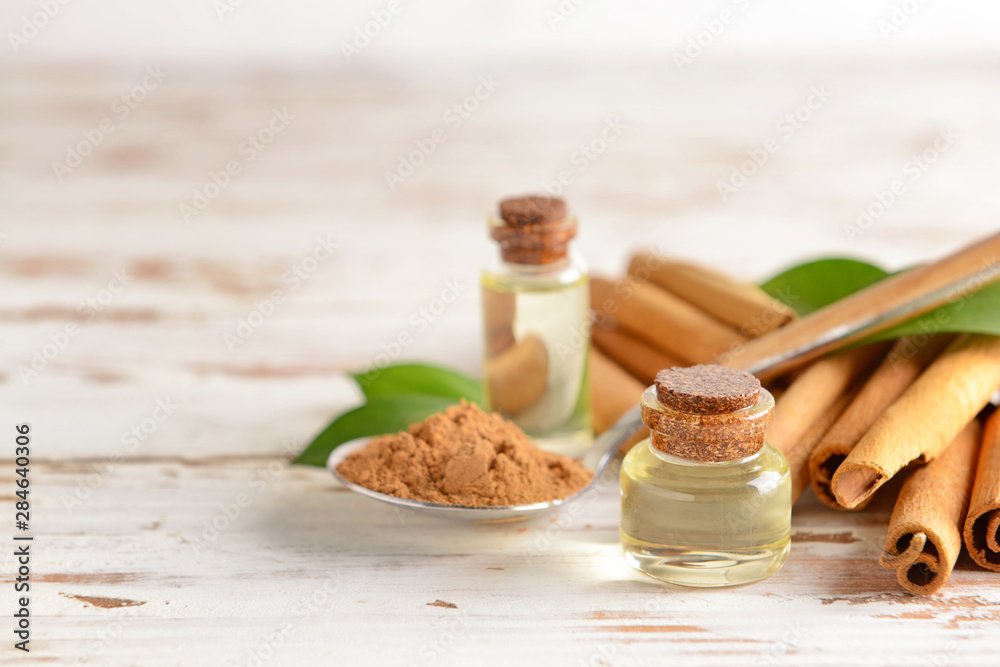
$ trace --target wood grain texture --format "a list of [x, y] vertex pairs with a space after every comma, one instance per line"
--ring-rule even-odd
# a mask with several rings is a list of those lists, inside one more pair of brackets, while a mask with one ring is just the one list
[[[439, 664], [493, 664], [487, 653], [537, 664], [573, 664], [610, 651], [609, 664], [659, 664], [665, 651], [683, 662], [705, 661], [738, 664], [836, 664], [855, 654], [831, 647], [832, 634], [849, 636], [872, 651], [868, 657], [909, 663], [941, 650], [960, 664], [979, 664], [999, 649], [1000, 585], [961, 561], [941, 597], [919, 599], [897, 590], [893, 573], [876, 564], [891, 506], [879, 504], [856, 516], [833, 512], [810, 497], [796, 507], [792, 554], [786, 566], [765, 584], [722, 591], [669, 588], [635, 573], [623, 562], [617, 540], [618, 498], [612, 491], [588, 496], [577, 509], [528, 523], [476, 527], [403, 512], [339, 488], [323, 469], [287, 468], [276, 459], [255, 458], [199, 464], [170, 462], [122, 464], [84, 503], [69, 510], [62, 502], [92, 470], [91, 464], [38, 465], [34, 471], [38, 500], [34, 598], [36, 631], [31, 660], [81, 655], [85, 664], [146, 664], [247, 664], [247, 652], [286, 638], [274, 651], [273, 664], [300, 664], [325, 656], [342, 664], [426, 664], [433, 652]], [[4, 470], [0, 483], [10, 485], [13, 475]]]
[[[857, 254], [896, 268], [934, 257], [995, 229], [1000, 199], [988, 196], [1000, 176], [995, 62], [959, 59], [856, 61], [730, 59], [708, 55], [685, 75], [660, 62], [599, 60], [382, 63], [373, 49], [356, 67], [250, 69], [164, 64], [168, 77], [125, 120], [114, 117], [109, 104], [139, 82], [145, 65], [109, 67], [92, 64], [0, 64], [0, 336], [0, 412], [3, 424], [26, 421], [34, 426], [33, 507], [36, 536], [33, 650], [26, 662], [115, 665], [244, 665], [269, 652], [264, 664], [507, 665], [664, 664], [796, 665], [993, 664], [1000, 647], [1000, 581], [961, 559], [947, 587], [936, 598], [918, 599], [898, 591], [892, 574], [877, 565], [891, 508], [878, 503], [850, 517], [823, 508], [808, 494], [795, 506], [793, 554], [784, 570], [763, 584], [723, 592], [664, 588], [629, 571], [617, 547], [617, 498], [612, 489], [541, 523], [473, 528], [404, 514], [338, 488], [323, 470], [285, 469], [282, 461], [360, 395], [342, 375], [391, 354], [480, 372], [477, 271], [496, 252], [486, 237], [485, 217], [500, 196], [538, 190], [567, 170], [566, 197], [582, 221], [577, 246], [597, 271], [620, 276], [627, 256], [646, 248], [722, 268], [741, 280], [759, 280], [804, 257]], [[285, 106], [296, 118], [187, 225], [177, 209], [238, 154], [238, 146]], [[849, 238], [848, 228], [914, 155], [929, 149], [945, 124], [960, 136], [874, 225]], [[448, 127], [447, 142], [393, 192], [383, 176], [437, 127]], [[770, 136], [781, 146], [745, 185], [724, 201], [716, 186]], [[51, 166], [108, 116], [116, 128], [61, 182]], [[502, 86], [455, 129], [442, 116], [491, 74]], [[775, 125], [805, 102], [813, 85], [827, 85], [832, 98], [788, 138]], [[81, 331], [25, 383], [18, 372], [71, 322]], [[582, 170], [578, 152], [616, 117], [628, 127]], [[245, 340], [226, 342], [278, 289], [283, 300]], [[12, 473], [9, 464], [0, 469], [0, 512], [10, 517]], [[205, 522], [223, 523], [242, 494], [249, 503], [214, 539]], [[132, 279], [105, 305], [116, 270]], [[320, 238], [339, 244], [324, 261], [316, 257]], [[8, 585], [12, 556], [3, 556], [2, 580]], [[89, 298], [103, 306], [90, 320]]]

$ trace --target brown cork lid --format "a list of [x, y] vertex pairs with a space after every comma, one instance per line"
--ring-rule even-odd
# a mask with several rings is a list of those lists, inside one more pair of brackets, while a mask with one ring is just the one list
[[653, 446], [662, 451], [689, 460], [705, 462], [722, 462], [750, 456], [760, 450], [764, 443], [764, 433], [773, 419], [774, 400], [770, 393], [760, 387], [759, 380], [749, 373], [720, 366], [704, 365], [685, 368], [666, 369], [657, 374], [655, 384], [647, 389], [642, 398], [641, 407], [643, 421], [652, 431], [651, 438]]
[[566, 217], [566, 205], [564, 200], [560, 198], [537, 196], [528, 196], [524, 197], [512, 198], [501, 201], [499, 205], [501, 219], [507, 224], [516, 226], [545, 224], [562, 222]]
[[698, 365], [689, 367], [675, 367], [659, 371], [655, 377], [656, 396], [660, 402], [678, 411], [699, 414], [719, 414], [733, 412], [750, 407], [757, 402], [761, 386], [760, 381], [753, 375], [744, 371], [719, 365]]
[[569, 242], [577, 234], [577, 221], [567, 217], [565, 201], [559, 198], [539, 196], [526, 196], [502, 200], [499, 206], [500, 218], [490, 222], [490, 235], [499, 242], [503, 259], [513, 263], [539, 265], [548, 264], [566, 257]]

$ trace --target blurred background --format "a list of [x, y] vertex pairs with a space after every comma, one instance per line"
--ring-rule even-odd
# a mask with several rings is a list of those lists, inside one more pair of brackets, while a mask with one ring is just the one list
[[496, 2], [181, 0], [135, 3], [107, 0], [6, 0], [0, 10], [0, 164], [3, 362], [0, 400], [23, 420], [64, 424], [52, 452], [104, 455], [160, 400], [172, 401], [185, 418], [168, 420], [143, 439], [143, 454], [297, 449], [336, 412], [358, 400], [342, 373], [385, 359], [427, 359], [479, 374], [478, 269], [496, 253], [483, 224], [500, 197], [532, 191], [564, 195], [582, 219], [577, 247], [598, 272], [620, 272], [630, 250], [649, 245], [757, 281], [808, 257], [851, 254], [894, 268], [937, 256], [995, 229], [999, 213], [1000, 5], [982, 0], [849, 0], [836, 3], [736, 0], [715, 2], [567, 0]]

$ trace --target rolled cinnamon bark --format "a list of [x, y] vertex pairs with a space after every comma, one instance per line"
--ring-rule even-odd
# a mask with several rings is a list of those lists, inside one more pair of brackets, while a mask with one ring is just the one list
[[848, 508], [854, 508], [868, 498], [897, 472], [912, 461], [929, 462], [942, 452], [961, 430], [987, 403], [1000, 385], [1000, 337], [976, 335], [961, 337], [952, 343], [876, 421], [842, 463], [833, 477], [831, 486], [838, 503]]
[[519, 342], [487, 361], [484, 374], [490, 408], [506, 415], [516, 416], [537, 402], [545, 392], [549, 366], [549, 356], [544, 343], [539, 337], [529, 334]]
[[515, 317], [515, 295], [511, 292], [504, 292], [483, 288], [482, 293], [484, 320], [484, 333], [487, 358], [492, 359], [516, 343], [513, 331], [513, 325]]
[[792, 482], [792, 504], [797, 501], [810, 482], [810, 476], [808, 464], [811, 452], [851, 403], [861, 386], [861, 382], [856, 382], [842, 396], [838, 397], [832, 406], [824, 414], [812, 424], [799, 441], [795, 443], [783, 453], [789, 464]]
[[594, 431], [599, 434], [611, 426], [628, 410], [637, 406], [646, 387], [599, 351], [591, 349], [589, 353], [589, 377]]
[[1000, 409], [987, 420], [970, 506], [964, 528], [964, 542], [973, 560], [983, 568], [1000, 572]]
[[816, 361], [801, 372], [776, 402], [774, 420], [765, 437], [767, 441], [787, 456], [803, 439], [810, 427], [827, 414], [858, 380], [867, 375], [883, 356], [888, 348], [888, 344], [877, 344], [852, 350]]
[[683, 361], [660, 350], [633, 336], [621, 329], [612, 330], [596, 325], [592, 329], [592, 339], [596, 347], [610, 359], [618, 364], [645, 386], [653, 384], [656, 374], [663, 369], [687, 364]]
[[[905, 337], [898, 340], [852, 402], [811, 453], [808, 467], [812, 486], [817, 497], [826, 505], [841, 510], [847, 509], [838, 503], [831, 489], [831, 480], [838, 467], [885, 409], [889, 407], [913, 382], [954, 337], [949, 335]], [[853, 509], [861, 509], [869, 501], [864, 501]]]
[[879, 561], [883, 566], [897, 569], [897, 579], [903, 588], [918, 595], [928, 595], [936, 592], [948, 581], [962, 546], [962, 523], [966, 515], [981, 432], [978, 421], [973, 419], [936, 459], [914, 471], [903, 485], [893, 511], [883, 553]]
[[780, 327], [796, 317], [795, 311], [773, 298], [756, 286], [739, 282], [720, 272], [695, 264], [673, 260], [651, 252], [640, 252], [633, 257], [629, 265], [628, 274], [639, 281], [649, 281], [685, 300], [733, 327], [745, 337], [756, 337]]
[[705, 312], [676, 296], [653, 285], [629, 279], [614, 282], [601, 278], [591, 278], [591, 304], [598, 324], [605, 324], [610, 318], [632, 334], [658, 349], [692, 364], [711, 363], [718, 355], [737, 348], [748, 340]]

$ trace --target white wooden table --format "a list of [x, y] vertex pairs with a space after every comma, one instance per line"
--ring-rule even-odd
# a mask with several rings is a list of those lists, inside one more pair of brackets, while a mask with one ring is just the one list
[[[876, 564], [891, 506], [883, 502], [856, 516], [829, 512], [808, 495], [796, 506], [792, 555], [784, 570], [765, 583], [731, 590], [690, 591], [661, 586], [628, 570], [617, 549], [617, 496], [598, 493], [573, 512], [523, 525], [469, 527], [405, 514], [338, 488], [324, 470], [284, 465], [335, 414], [359, 401], [343, 372], [361, 367], [408, 332], [412, 340], [398, 358], [434, 360], [476, 374], [479, 353], [476, 269], [492, 252], [482, 221], [497, 197], [541, 188], [566, 171], [566, 194], [583, 219], [579, 246], [599, 271], [620, 271], [630, 248], [654, 245], [754, 280], [810, 255], [852, 253], [895, 267], [934, 256], [995, 228], [1000, 212], [995, 62], [725, 61], [706, 56], [682, 74], [669, 62], [451, 62], [388, 68], [373, 58], [339, 69], [230, 69], [146, 63], [111, 70], [76, 64], [0, 67], [0, 318], [3, 339], [0, 396], [4, 442], [0, 498], [6, 534], [14, 533], [13, 423], [32, 424], [32, 651], [26, 656], [12, 650], [12, 549], [3, 549], [2, 658], [74, 664], [339, 665], [655, 665], [668, 664], [799, 665], [995, 665], [1000, 647], [1000, 580], [962, 560], [943, 594], [920, 600], [897, 589], [893, 573]], [[414, 174], [390, 192], [383, 175], [438, 127], [447, 138]], [[864, 233], [850, 240], [844, 229], [895, 179], [906, 179], [906, 192]], [[725, 202], [716, 185], [771, 136], [780, 148]], [[51, 164], [110, 117], [114, 129], [60, 182]], [[178, 209], [231, 160], [241, 172], [187, 223]], [[946, 125], [958, 136], [916, 182], [904, 171], [911, 156], [928, 150]], [[112, 103], [142, 81], [147, 64], [167, 74], [123, 120]], [[457, 128], [444, 115], [491, 75], [499, 84]], [[830, 96], [787, 138], [777, 124], [807, 101], [813, 86], [826, 86]], [[276, 110], [294, 116], [251, 161], [239, 145], [268, 125]], [[616, 119], [624, 128], [593, 161], [574, 153]], [[423, 325], [419, 312], [438, 298], [456, 280], [461, 298]], [[281, 302], [260, 322], [253, 312], [278, 289]], [[70, 325], [79, 327], [62, 350], [46, 346]], [[259, 323], [234, 343], [241, 319]], [[337, 249], [316, 254], [318, 237]], [[37, 350], [38, 375], [27, 374]]]

